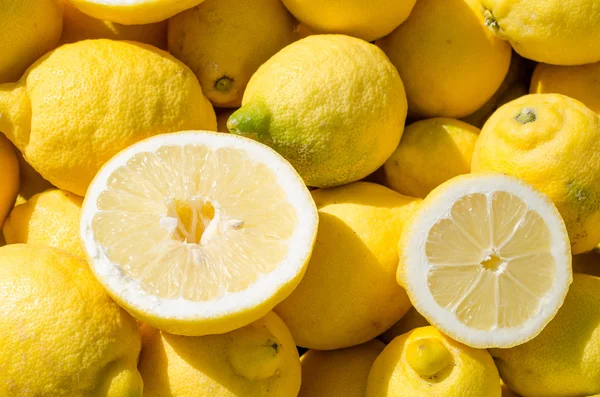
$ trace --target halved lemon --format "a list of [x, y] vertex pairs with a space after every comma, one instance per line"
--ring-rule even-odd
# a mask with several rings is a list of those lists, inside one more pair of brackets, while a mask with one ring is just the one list
[[262, 317], [293, 291], [303, 276], [314, 244], [318, 221], [317, 210], [308, 190], [290, 164], [270, 148], [254, 141], [233, 135], [199, 131], [156, 136], [136, 144], [119, 153], [103, 167], [89, 187], [82, 209], [81, 234], [92, 270], [114, 299], [138, 319], [167, 332], [185, 335], [199, 335], [224, 333], [248, 324]]
[[515, 346], [531, 339], [541, 332], [562, 305], [572, 279], [570, 244], [564, 223], [551, 199], [519, 179], [501, 174], [472, 174], [453, 178], [432, 191], [405, 227], [400, 243], [400, 264], [398, 270], [398, 280], [405, 288], [415, 308], [433, 325], [454, 339], [472, 347], [482, 348]]

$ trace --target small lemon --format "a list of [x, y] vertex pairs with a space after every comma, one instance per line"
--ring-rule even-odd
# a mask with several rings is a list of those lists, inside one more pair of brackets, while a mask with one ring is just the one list
[[379, 338], [386, 343], [390, 343], [393, 339], [410, 331], [416, 328], [423, 327], [430, 325], [428, 321], [412, 306], [411, 309], [395, 324], [381, 335]]
[[227, 128], [233, 133], [254, 138], [272, 147], [287, 159], [297, 170], [308, 186], [327, 187], [341, 185], [364, 178], [382, 165], [397, 146], [403, 131], [406, 114], [406, 98], [402, 81], [394, 67], [379, 48], [362, 40], [342, 35], [313, 35], [287, 46], [259, 68], [252, 77], [245, 92], [241, 108], [230, 117]]
[[384, 165], [386, 185], [399, 193], [415, 197], [425, 198], [429, 192], [444, 182], [458, 175], [470, 173], [472, 155], [479, 132], [478, 128], [461, 121], [449, 118], [434, 118], [416, 122], [406, 127], [398, 147]]
[[565, 301], [556, 316], [536, 338], [522, 345], [507, 349], [490, 349], [503, 380], [513, 390], [526, 397], [545, 397], [584, 396], [600, 393], [600, 310], [597, 302], [600, 297], [600, 278], [582, 274], [575, 274], [573, 282]]
[[8, 215], [15, 202], [19, 190], [20, 182], [20, 168], [14, 148], [10, 141], [0, 132], [0, 204], [0, 226], [4, 223], [5, 219]]
[[524, 96], [499, 108], [484, 125], [477, 142], [472, 162], [472, 172], [495, 171], [516, 176], [533, 185], [551, 198], [565, 221], [574, 255], [593, 249], [600, 241], [600, 230], [597, 226], [600, 222], [600, 160], [597, 155], [600, 150], [600, 119], [595, 113], [580, 102], [560, 94], [534, 94]]
[[329, 351], [310, 350], [301, 357], [302, 369], [302, 385], [298, 397], [364, 397], [367, 383], [368, 374], [374, 362], [385, 346], [381, 341], [374, 340], [357, 346], [337, 350]]
[[224, 334], [195, 337], [177, 336], [156, 330], [146, 325], [142, 325], [142, 338], [143, 344], [139, 365], [139, 369], [144, 381], [144, 397], [195, 397], [199, 396], [222, 397], [259, 397], [263, 396], [278, 397], [297, 397], [300, 388], [301, 370], [297, 349], [286, 326], [278, 316], [271, 312], [264, 317], [247, 326]]
[[369, 374], [366, 397], [409, 397], [430, 395], [440, 397], [501, 397], [500, 378], [491, 356], [487, 351], [468, 347], [445, 336], [432, 326], [415, 329], [394, 339], [384, 350], [375, 362]]

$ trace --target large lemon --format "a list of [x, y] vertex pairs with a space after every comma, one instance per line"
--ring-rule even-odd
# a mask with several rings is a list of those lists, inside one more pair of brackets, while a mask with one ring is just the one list
[[0, 189], [0, 226], [3, 224], [6, 217], [9, 213], [15, 202], [19, 189], [20, 183], [19, 164], [13, 146], [7, 138], [0, 132]]

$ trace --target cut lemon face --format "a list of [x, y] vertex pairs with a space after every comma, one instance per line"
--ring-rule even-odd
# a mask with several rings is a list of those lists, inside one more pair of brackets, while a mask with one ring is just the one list
[[317, 210], [307, 188], [290, 164], [270, 148], [254, 141], [228, 134], [195, 131], [160, 135], [131, 146], [110, 160], [98, 174], [89, 188], [82, 209], [81, 234], [93, 272], [117, 302], [139, 319], [167, 332], [186, 335], [201, 335], [227, 332], [248, 324], [262, 317], [292, 292], [302, 278], [314, 244], [318, 221]]
[[499, 174], [471, 174], [457, 177], [441, 185], [428, 196], [405, 228], [400, 243], [400, 265], [398, 269], [398, 280], [405, 288], [415, 308], [433, 325], [454, 339], [470, 346], [479, 348], [509, 347], [524, 343], [539, 334], [562, 305], [572, 279], [570, 246], [564, 222], [550, 199], [519, 179]]

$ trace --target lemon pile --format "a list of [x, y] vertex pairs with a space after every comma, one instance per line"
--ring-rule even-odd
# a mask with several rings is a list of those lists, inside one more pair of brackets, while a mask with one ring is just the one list
[[0, 0], [0, 342], [0, 397], [600, 397], [600, 8], [595, 0], [319, 0]]

